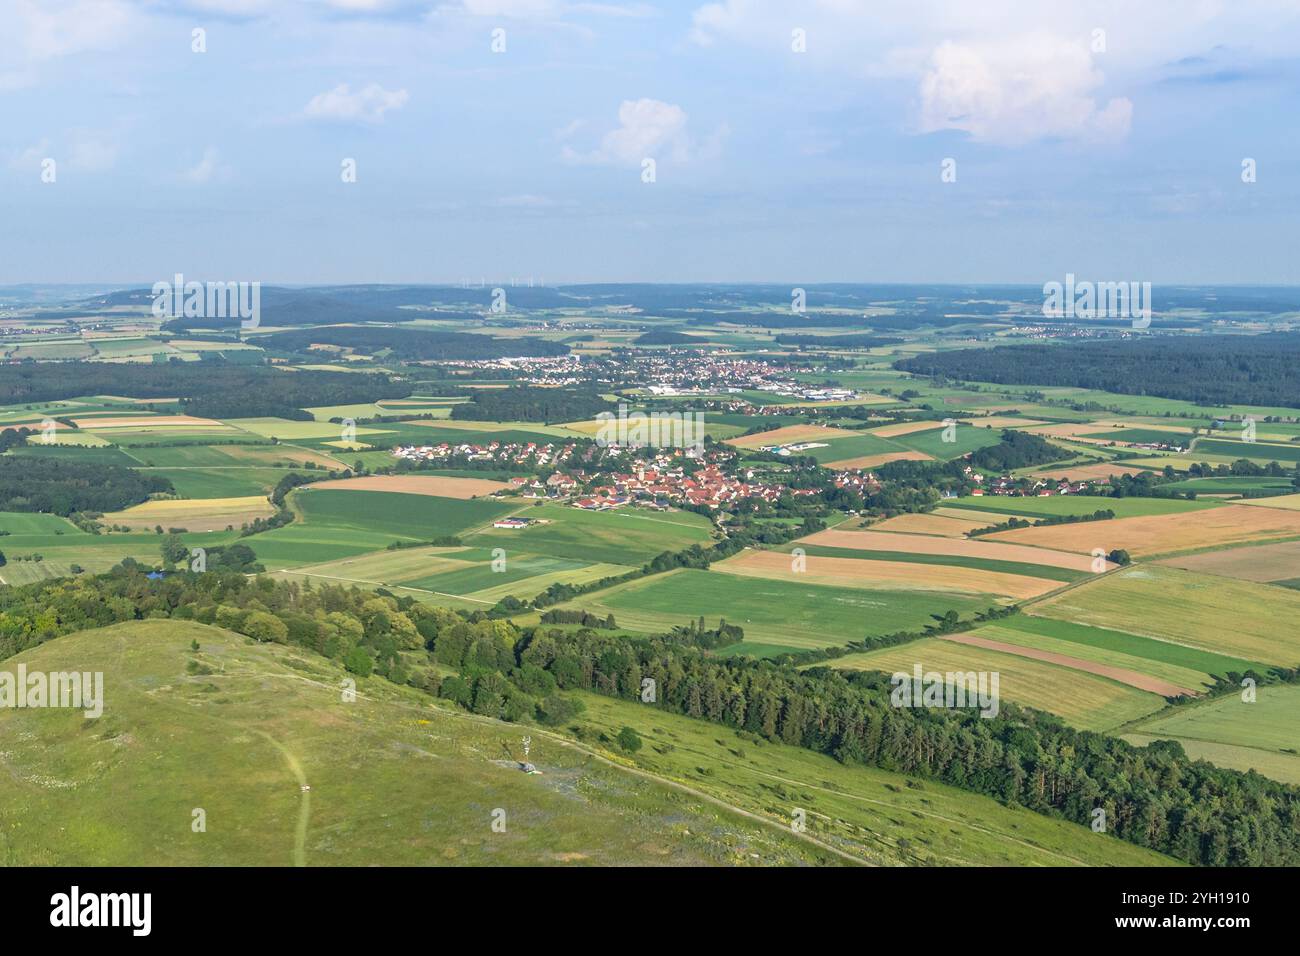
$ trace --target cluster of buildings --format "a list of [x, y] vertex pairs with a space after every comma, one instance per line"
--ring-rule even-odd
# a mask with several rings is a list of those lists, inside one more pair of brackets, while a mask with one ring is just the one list
[[492, 441], [485, 444], [444, 442], [433, 445], [416, 445], [400, 446], [393, 451], [394, 458], [415, 462], [439, 462], [451, 459], [464, 459], [470, 461], [489, 461], [505, 465], [521, 465], [540, 469], [553, 466], [567, 459], [573, 452], [576, 446], [571, 442], [565, 444], [526, 442], [504, 442]]
[[1071, 482], [1065, 479], [997, 477], [988, 479], [968, 466], [964, 470], [967, 476], [976, 486], [972, 491], [973, 496], [995, 495], [1002, 496], [1028, 496], [1047, 497], [1053, 495], [1077, 494], [1087, 491], [1091, 486], [1091, 482], [1083, 481]]
[[629, 470], [590, 475], [580, 470], [570, 474], [556, 473], [546, 478], [515, 478], [509, 483], [526, 497], [565, 500], [583, 510], [606, 510], [634, 503], [660, 509], [686, 504], [716, 509], [750, 499], [757, 499], [775, 503], [784, 493], [797, 496], [817, 494], [814, 489], [789, 489], [784, 484], [755, 480], [753, 471], [747, 471], [741, 476], [728, 475], [716, 462], [689, 471], [679, 462], [667, 461], [639, 461]]

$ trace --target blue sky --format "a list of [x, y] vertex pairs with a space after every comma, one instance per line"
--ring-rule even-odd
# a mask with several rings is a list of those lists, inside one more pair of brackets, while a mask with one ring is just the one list
[[[1300, 77], [1300, 0], [1072, 0], [913, 0], [725, 0], [719, 3], [533, 0], [0, 0], [0, 282], [150, 282], [168, 276], [274, 282], [505, 281], [828, 281], [1045, 282], [1065, 276], [1167, 282], [1294, 282], [1300, 139], [1295, 107]], [[356, 160], [357, 182], [341, 181], [343, 160]], [[194, 29], [205, 30], [206, 53], [192, 52]], [[1242, 182], [1244, 159], [1256, 161], [1256, 182]], [[955, 160], [956, 182], [943, 182], [943, 160]], [[655, 182], [643, 182], [644, 159], [655, 160]]]

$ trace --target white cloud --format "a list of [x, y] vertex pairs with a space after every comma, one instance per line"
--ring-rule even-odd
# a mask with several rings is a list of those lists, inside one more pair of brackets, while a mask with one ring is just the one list
[[348, 83], [342, 83], [333, 89], [312, 98], [304, 109], [304, 116], [310, 119], [375, 123], [381, 122], [387, 112], [402, 109], [410, 98], [406, 89], [389, 91], [374, 83], [353, 93]]
[[[1086, 140], [1123, 138], [1147, 87], [1160, 79], [1167, 64], [1223, 46], [1249, 51], [1257, 61], [1295, 57], [1300, 51], [1300, 2], [1293, 0], [1144, 0], [1140, 3], [1100, 0], [1045, 3], [1040, 0], [917, 0], [904, 4], [869, 3], [864, 0], [717, 0], [696, 7], [687, 39], [701, 48], [749, 47], [806, 75], [825, 74], [841, 81], [830, 95], [847, 99], [870, 92], [895, 109], [899, 126], [920, 131], [959, 129], [980, 140], [1011, 145], [1046, 139]], [[791, 52], [791, 30], [806, 30], [807, 53]], [[1093, 30], [1105, 31], [1105, 52], [1092, 50]]]
[[194, 166], [184, 171], [181, 178], [186, 181], [197, 185], [211, 182], [215, 179], [224, 178], [229, 172], [228, 168], [220, 163], [219, 152], [213, 147], [207, 147], [201, 160]]
[[977, 140], [1016, 146], [1043, 138], [1122, 140], [1127, 136], [1133, 112], [1131, 100], [1119, 96], [1103, 104], [1092, 94], [1104, 81], [1084, 41], [1071, 42], [1044, 35], [1032, 35], [978, 45], [944, 42], [934, 50], [929, 68], [920, 81], [921, 108], [920, 128], [924, 133], [948, 129], [964, 130]]
[[697, 151], [687, 130], [688, 116], [680, 106], [649, 98], [622, 101], [618, 111], [618, 126], [604, 134], [598, 147], [590, 152], [582, 153], [565, 146], [563, 157], [571, 162], [612, 165], [639, 165], [644, 158], [669, 159], [678, 163], [688, 161]]
[[127, 36], [135, 20], [133, 7], [121, 0], [1, 0], [0, 5], [0, 21], [6, 25], [6, 45], [16, 42], [18, 49], [31, 60], [40, 60], [114, 47]]

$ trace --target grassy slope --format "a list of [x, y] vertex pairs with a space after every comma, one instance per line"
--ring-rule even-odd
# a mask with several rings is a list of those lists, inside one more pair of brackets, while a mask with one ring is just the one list
[[[85, 865], [196, 864], [320, 865], [541, 864], [573, 861], [610, 864], [835, 863], [841, 858], [773, 824], [752, 820], [676, 788], [649, 782], [535, 732], [531, 757], [545, 772], [531, 777], [514, 768], [523, 729], [438, 710], [427, 697], [374, 678], [362, 681], [356, 703], [341, 702], [342, 670], [322, 658], [191, 623], [156, 620], [64, 637], [6, 662], [4, 668], [103, 670], [106, 708], [97, 722], [70, 710], [0, 710], [0, 859], [9, 864]], [[193, 657], [215, 671], [210, 675], [187, 677], [186, 663]], [[494, 808], [506, 810], [506, 833], [494, 833], [490, 824]], [[191, 832], [192, 810], [206, 810], [206, 833]]]
[[[4, 668], [103, 670], [107, 702], [98, 721], [69, 710], [0, 710], [0, 860], [9, 865], [218, 864], [260, 865], [599, 864], [837, 864], [852, 858], [878, 863], [1160, 865], [1173, 861], [1080, 828], [949, 788], [867, 768], [851, 768], [794, 747], [741, 741], [735, 732], [634, 704], [584, 694], [583, 743], [557, 733], [474, 717], [377, 678], [362, 680], [356, 703], [340, 700], [341, 669], [321, 657], [275, 645], [258, 645], [220, 629], [184, 622], [150, 620], [60, 638], [4, 663]], [[609, 751], [601, 740], [627, 724], [640, 730], [647, 744], [634, 760]], [[542, 775], [526, 776], [513, 768], [526, 732]], [[807, 839], [797, 838], [787, 827], [794, 806], [808, 810]], [[506, 833], [491, 831], [493, 809], [506, 810]], [[191, 831], [195, 807], [206, 810], [206, 832]], [[200, 661], [212, 674], [187, 675], [190, 660]]]

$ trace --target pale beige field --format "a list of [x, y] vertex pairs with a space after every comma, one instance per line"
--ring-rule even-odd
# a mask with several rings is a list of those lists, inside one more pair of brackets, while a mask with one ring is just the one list
[[871, 429], [869, 433], [880, 437], [893, 437], [938, 429], [945, 427], [943, 421], [916, 421], [914, 422], [900, 422], [880, 427], [875, 429]]
[[836, 469], [871, 469], [890, 462], [903, 460], [922, 461], [934, 460], [928, 455], [918, 451], [909, 451], [892, 452], [839, 460], [826, 463], [825, 467]]
[[488, 495], [509, 487], [506, 483], [484, 479], [442, 476], [395, 475], [391, 476], [370, 476], [331, 480], [315, 483], [312, 487], [316, 489], [383, 491], [425, 495], [463, 500]]
[[1048, 424], [1041, 420], [1011, 416], [990, 415], [990, 416], [966, 418], [959, 420], [966, 424], [981, 427], [990, 427], [995, 429], [1006, 428], [1026, 428]]
[[268, 517], [274, 513], [274, 508], [264, 496], [244, 497], [203, 499], [174, 499], [149, 501], [118, 512], [106, 513], [102, 519], [105, 524], [125, 526], [135, 529], [151, 529], [156, 526], [184, 528], [191, 532], [223, 530], [228, 526], [238, 527], [259, 517]]
[[1035, 597], [1062, 586], [1061, 582], [1014, 574], [959, 567], [891, 561], [805, 556], [805, 571], [795, 572], [792, 567], [793, 557], [785, 552], [745, 551], [711, 567], [719, 571], [742, 576], [792, 580], [813, 584], [866, 589], [877, 588], [891, 590], [901, 589], [952, 592], [968, 594], [996, 594], [1018, 599]]
[[1105, 521], [1028, 528], [994, 533], [986, 538], [991, 541], [1089, 553], [1095, 548], [1127, 550], [1135, 558], [1246, 542], [1274, 540], [1300, 535], [1300, 512], [1276, 508], [1245, 507], [1235, 504], [1178, 514], [1124, 518]]
[[1300, 540], [1279, 543], [1226, 549], [1159, 560], [1157, 564], [1261, 583], [1300, 578]]
[[79, 429], [127, 428], [148, 428], [170, 426], [197, 427], [229, 427], [224, 422], [185, 415], [151, 415], [108, 418], [85, 417], [73, 420]]
[[1059, 468], [1032, 472], [1033, 476], [1057, 480], [1068, 479], [1076, 481], [1102, 481], [1116, 475], [1125, 475], [1136, 474], [1149, 468], [1136, 467], [1131, 461], [1127, 464], [1113, 463], [1103, 463]]
[[1300, 510], [1300, 494], [1291, 494], [1265, 498], [1247, 499], [1242, 499], [1236, 503], [1249, 506], [1275, 508], [1287, 510]]
[[958, 517], [944, 516], [933, 514], [902, 514], [875, 524], [871, 526], [872, 530], [896, 533], [933, 535], [945, 537], [962, 538], [969, 531], [985, 527], [997, 523], [997, 519], [971, 519], [963, 515]]
[[1196, 696], [1200, 693], [1197, 689], [1183, 687], [1134, 670], [1100, 663], [1053, 652], [1003, 642], [972, 634], [944, 635], [943, 640], [1002, 652], [1097, 675], [1164, 697]]
[[751, 435], [727, 439], [726, 443], [736, 447], [749, 449], [763, 446], [788, 444], [809, 441], [828, 441], [836, 438], [859, 437], [862, 433], [843, 429], [813, 425], [791, 425]]
[[[1080, 554], [1040, 547], [994, 542], [984, 538], [977, 540], [944, 538], [912, 534], [892, 534], [886, 532], [825, 530], [799, 540], [799, 543], [866, 551], [881, 551], [973, 557], [1033, 564], [1091, 572], [1091, 554]], [[1107, 568], [1114, 567], [1107, 562]]]

